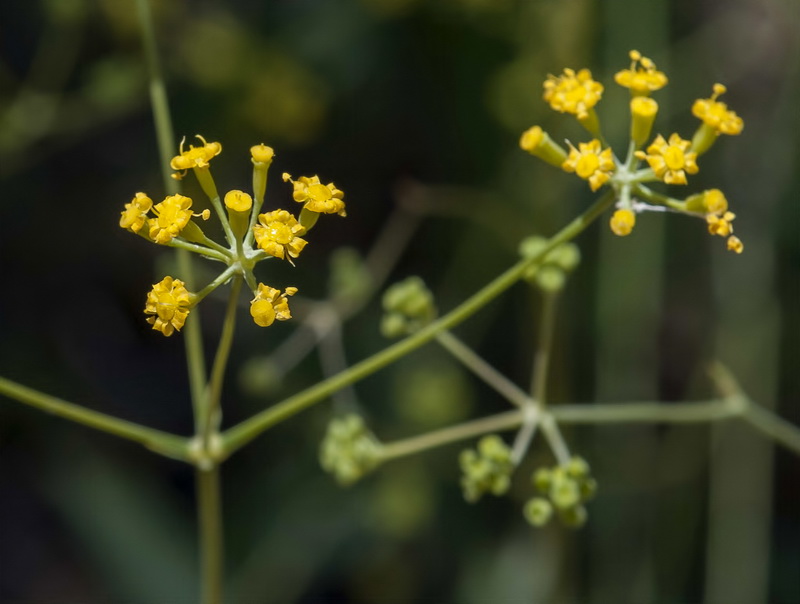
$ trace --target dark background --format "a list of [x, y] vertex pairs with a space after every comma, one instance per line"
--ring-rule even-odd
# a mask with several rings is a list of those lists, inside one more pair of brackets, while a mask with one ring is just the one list
[[[632, 236], [615, 239], [601, 220], [578, 239], [583, 259], [560, 304], [550, 396], [554, 402], [697, 401], [714, 395], [704, 370], [716, 358], [727, 364], [753, 399], [800, 424], [798, 361], [800, 244], [798, 156], [799, 12], [794, 0], [673, 1], [509, 0], [319, 0], [223, 3], [170, 0], [154, 4], [176, 135], [200, 133], [224, 146], [212, 169], [220, 189], [250, 188], [249, 146], [263, 141], [277, 149], [266, 203], [286, 207], [291, 201], [279, 173], [318, 174], [346, 192], [348, 218], [323, 217], [296, 268], [271, 264], [259, 275], [277, 286], [296, 285], [308, 300], [326, 297], [332, 251], [347, 246], [366, 254], [399, 206], [421, 219], [390, 280], [422, 275], [445, 313], [515, 261], [517, 243], [528, 234], [550, 235], [592, 202], [586, 183], [534, 160], [516, 146], [522, 129], [540, 123], [558, 140], [587, 140], [574, 118], [553, 113], [541, 99], [541, 82], [565, 67], [590, 67], [607, 88], [598, 110], [618, 154], [625, 148], [628, 92], [612, 83], [632, 47], [653, 58], [668, 75], [656, 130], [690, 137], [696, 126], [689, 107], [718, 81], [729, 87], [725, 100], [746, 121], [742, 136], [720, 138], [682, 194], [717, 187], [727, 193], [746, 252], [733, 255], [697, 221], [679, 215], [642, 215]], [[506, 404], [432, 344], [347, 392], [279, 426], [233, 457], [222, 469], [230, 602], [669, 603], [800, 603], [800, 478], [798, 458], [741, 425], [567, 427], [569, 446], [590, 461], [601, 488], [583, 531], [529, 528], [521, 514], [531, 469], [554, 461], [537, 439], [508, 496], [467, 505], [459, 492], [458, 444], [392, 463], [349, 490], [340, 489], [317, 465], [317, 446], [333, 411], [359, 409], [380, 438], [388, 441], [506, 409]], [[135, 6], [132, 0], [0, 2], [0, 373], [10, 379], [117, 416], [183, 435], [192, 431], [182, 339], [153, 333], [141, 315], [145, 293], [171, 269], [172, 254], [118, 228], [119, 213], [137, 190], [163, 196]], [[189, 467], [4, 399], [0, 403], [0, 602], [196, 602], [193, 474]], [[224, 393], [225, 427], [320, 379], [325, 370], [314, 353], [281, 380], [269, 355], [302, 319], [263, 330], [241, 320]], [[455, 331], [516, 383], [526, 387], [536, 333], [537, 298], [519, 285]], [[377, 297], [343, 327], [347, 360], [355, 362], [382, 348]], [[200, 307], [207, 350], [217, 342], [224, 297], [208, 298]]]

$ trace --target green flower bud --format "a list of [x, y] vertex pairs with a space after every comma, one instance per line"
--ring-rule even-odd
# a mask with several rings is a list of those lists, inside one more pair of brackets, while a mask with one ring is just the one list
[[580, 262], [581, 258], [580, 251], [577, 245], [573, 243], [566, 243], [559, 246], [550, 253], [547, 257], [547, 261], [557, 265], [566, 272], [570, 272], [576, 268]]
[[568, 508], [560, 510], [559, 514], [560, 518], [564, 525], [573, 528], [581, 528], [586, 523], [588, 514], [585, 507], [579, 504]]
[[547, 245], [547, 239], [536, 236], [531, 236], [521, 241], [518, 250], [520, 255], [524, 258], [532, 258], [539, 254]]
[[566, 280], [566, 276], [563, 270], [558, 266], [549, 264], [545, 264], [536, 271], [534, 276], [536, 285], [544, 291], [550, 293], [555, 293], [563, 289]]
[[552, 480], [550, 491], [550, 498], [555, 506], [561, 510], [572, 507], [580, 502], [580, 492], [578, 482], [566, 476], [557, 476]]
[[580, 481], [579, 486], [581, 494], [582, 501], [586, 502], [592, 499], [596, 494], [598, 486], [596, 481], [593, 477], [588, 477]]
[[523, 509], [524, 516], [529, 523], [535, 527], [541, 527], [547, 524], [552, 516], [553, 512], [553, 507], [549, 501], [540, 497], [536, 497], [527, 501]]
[[585, 478], [590, 475], [590, 468], [588, 463], [582, 457], [574, 456], [570, 460], [565, 467], [567, 473], [570, 477], [578, 479]]
[[549, 492], [551, 483], [552, 475], [551, 470], [547, 468], [540, 468], [532, 475], [532, 481], [534, 485], [540, 492], [545, 493]]

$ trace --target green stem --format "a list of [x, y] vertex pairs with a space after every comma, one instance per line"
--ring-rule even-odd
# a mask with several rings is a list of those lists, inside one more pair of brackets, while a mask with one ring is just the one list
[[[179, 193], [179, 184], [173, 177], [169, 164], [176, 148], [174, 134], [167, 96], [158, 55], [152, 14], [148, 0], [137, 0], [137, 4], [145, 57], [149, 75], [149, 87], [159, 154], [159, 162], [165, 189], [169, 195]], [[199, 420], [199, 412], [205, 384], [205, 365], [199, 315], [196, 310], [185, 324], [184, 335], [191, 394], [196, 426]], [[190, 253], [185, 250], [177, 249], [177, 258], [180, 274], [191, 289], [194, 285], [193, 273]]]
[[[213, 244], [225, 253], [221, 253], [215, 249], [210, 249], [201, 245], [195, 244], [179, 239], [172, 239], [167, 245], [174, 248], [191, 252], [197, 253], [206, 257], [226, 263], [229, 261], [229, 252], [217, 244]], [[214, 243], [209, 240], [208, 243]]]
[[237, 269], [235, 266], [230, 266], [218, 276], [214, 280], [201, 290], [195, 293], [194, 304], [197, 304], [204, 298], [213, 291], [230, 279]]
[[531, 391], [538, 407], [543, 410], [547, 406], [546, 398], [547, 382], [549, 371], [553, 338], [555, 328], [556, 304], [558, 296], [554, 293], [544, 292], [543, 296], [540, 319], [540, 331], [533, 363]]
[[559, 423], [593, 424], [602, 423], [685, 423], [710, 422], [726, 419], [740, 414], [742, 410], [731, 405], [728, 398], [702, 402], [680, 403], [661, 403], [655, 402], [596, 404], [561, 404], [550, 409], [550, 412]]
[[224, 559], [223, 526], [222, 522], [219, 466], [213, 465], [210, 469], [196, 469], [196, 487], [198, 507], [201, 584], [201, 604], [222, 604]]
[[223, 327], [212, 370], [205, 402], [203, 426], [203, 450], [209, 451], [211, 440], [217, 433], [221, 418], [220, 400], [224, 375], [232, 345], [235, 327], [237, 306], [243, 280], [242, 275], [238, 275], [234, 278], [224, 320]]
[[189, 461], [189, 439], [149, 428], [99, 412], [87, 409], [81, 406], [37, 391], [7, 379], [0, 377], [0, 393], [10, 398], [31, 406], [40, 410], [113, 435], [136, 442], [161, 455], [184, 461]]
[[471, 316], [518, 281], [530, 267], [559, 245], [574, 238], [611, 205], [614, 199], [613, 192], [609, 192], [549, 240], [537, 256], [521, 260], [446, 315], [405, 339], [389, 347], [343, 372], [319, 383], [261, 412], [223, 433], [223, 454], [228, 456], [255, 438], [264, 431], [322, 400], [332, 393], [373, 373], [402, 357], [433, 339], [438, 333], [451, 328]]
[[530, 398], [524, 391], [489, 364], [459, 339], [449, 331], [443, 331], [436, 336], [437, 342], [476, 375], [510, 402], [519, 407], [523, 407], [530, 402]]
[[523, 411], [518, 409], [474, 420], [406, 439], [396, 441], [383, 445], [381, 452], [381, 462], [418, 453], [436, 447], [442, 446], [450, 443], [468, 439], [488, 433], [513, 429], [521, 424], [523, 416]]

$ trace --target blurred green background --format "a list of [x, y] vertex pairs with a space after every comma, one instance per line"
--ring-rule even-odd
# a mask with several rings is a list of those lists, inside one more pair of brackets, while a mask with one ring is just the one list
[[[553, 233], [592, 201], [587, 184], [538, 162], [517, 148], [520, 131], [539, 123], [557, 139], [587, 140], [574, 119], [553, 113], [541, 99], [541, 81], [565, 67], [588, 67], [607, 88], [598, 112], [619, 154], [627, 135], [627, 93], [611, 80], [633, 47], [653, 58], [672, 80], [659, 95], [658, 131], [690, 136], [696, 125], [689, 108], [719, 80], [730, 88], [724, 99], [746, 122], [742, 136], [718, 140], [686, 190], [722, 188], [730, 200], [746, 253], [735, 257], [698, 222], [681, 216], [643, 215], [630, 238], [614, 238], [601, 221], [578, 239], [584, 261], [569, 283], [560, 308], [550, 397], [557, 402], [691, 400], [714, 395], [704, 370], [714, 358], [727, 363], [753, 399], [800, 425], [800, 245], [799, 160], [800, 11], [795, 0], [672, 1], [512, 0], [277, 0], [272, 2], [163, 0], [154, 5], [176, 133], [222, 142], [213, 170], [220, 189], [250, 188], [249, 146], [263, 141], [277, 149], [266, 203], [273, 208], [290, 203], [279, 173], [318, 174], [345, 191], [349, 217], [322, 219], [296, 268], [268, 266], [270, 283], [295, 286], [310, 300], [326, 297], [334, 251], [346, 246], [366, 255], [387, 223], [412, 235], [389, 279], [420, 274], [446, 312], [512, 263], [522, 236]], [[571, 449], [589, 460], [601, 487], [584, 530], [530, 529], [521, 515], [532, 468], [553, 463], [549, 451], [537, 440], [508, 497], [467, 505], [460, 494], [456, 445], [390, 464], [346, 491], [318, 468], [316, 447], [333, 412], [359, 409], [381, 439], [391, 440], [506, 409], [505, 403], [432, 344], [347, 392], [281, 425], [235, 456], [222, 468], [230, 602], [626, 603], [791, 604], [800, 601], [800, 463], [743, 426], [603, 426], [566, 429]], [[0, 4], [0, 374], [52, 394], [163, 430], [187, 435], [192, 428], [182, 341], [150, 331], [141, 313], [145, 292], [171, 268], [172, 254], [118, 228], [119, 213], [137, 190], [163, 196], [134, 0], [48, 0]], [[196, 602], [193, 472], [188, 467], [4, 399], [0, 403], [0, 602]], [[299, 322], [259, 329], [242, 319], [224, 394], [226, 427], [317, 381], [331, 363], [312, 354], [281, 380], [269, 355]], [[455, 332], [522, 387], [528, 385], [538, 299], [519, 285]], [[344, 327], [345, 358], [354, 363], [386, 345], [379, 335], [380, 304], [374, 299]], [[224, 303], [211, 297], [201, 308], [206, 345], [215, 345]]]

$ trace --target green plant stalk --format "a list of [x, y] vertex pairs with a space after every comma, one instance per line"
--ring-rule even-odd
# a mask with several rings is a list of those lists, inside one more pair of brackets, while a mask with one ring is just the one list
[[437, 342], [441, 345], [466, 367], [515, 406], [522, 407], [530, 403], [530, 398], [524, 391], [489, 364], [459, 339], [449, 331], [443, 331], [436, 336]]
[[[149, 75], [149, 88], [159, 154], [159, 163], [165, 188], [168, 194], [175, 194], [179, 192], [179, 184], [173, 177], [169, 164], [175, 149], [175, 139], [166, 90], [158, 56], [152, 13], [148, 0], [137, 0], [137, 5], [142, 36], [144, 53]], [[199, 313], [195, 310], [192, 317], [186, 321], [184, 334], [191, 395], [194, 412], [196, 430], [199, 428], [200, 418], [199, 413], [206, 379]], [[176, 251], [179, 270], [183, 279], [191, 289], [194, 285], [193, 273], [190, 252], [178, 248]]]
[[513, 410], [466, 422], [413, 437], [384, 444], [381, 450], [381, 462], [387, 461], [421, 452], [433, 448], [493, 432], [515, 429], [522, 423], [524, 414], [521, 409]]
[[211, 467], [206, 469], [196, 468], [196, 493], [198, 504], [199, 537], [200, 545], [201, 593], [201, 604], [222, 604], [224, 565], [224, 547], [219, 466], [215, 464]]
[[414, 334], [340, 373], [280, 402], [233, 427], [222, 434], [223, 457], [228, 456], [255, 438], [264, 431], [322, 400], [334, 392], [375, 372], [435, 338], [437, 334], [458, 324], [472, 315], [518, 281], [527, 269], [559, 245], [574, 238], [614, 202], [613, 192], [609, 191], [582, 214], [576, 218], [549, 240], [547, 244], [537, 256], [521, 260], [447, 314]]
[[113, 417], [52, 396], [47, 395], [7, 379], [0, 377], [0, 394], [29, 405], [40, 410], [113, 435], [139, 443], [151, 450], [165, 456], [183, 461], [189, 461], [189, 439], [143, 426], [135, 423]]
[[203, 430], [202, 435], [203, 449], [209, 452], [211, 437], [217, 434], [221, 417], [220, 400], [224, 375], [232, 345], [235, 327], [237, 306], [243, 280], [242, 275], [235, 275], [232, 285], [223, 324], [220, 340], [213, 365], [203, 410]]

